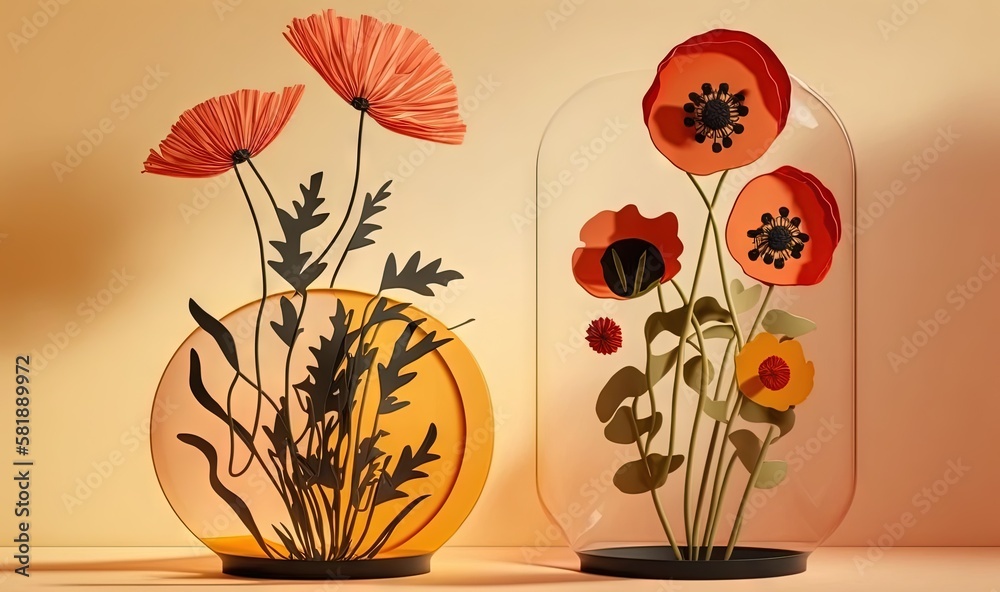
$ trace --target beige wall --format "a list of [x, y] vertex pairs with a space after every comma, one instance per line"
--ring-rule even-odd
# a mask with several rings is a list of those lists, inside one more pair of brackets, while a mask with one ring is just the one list
[[[351, 15], [374, 13], [416, 29], [431, 40], [454, 69], [470, 130], [465, 145], [421, 152], [421, 144], [378, 130], [368, 135], [362, 188], [395, 172], [397, 193], [384, 223], [391, 241], [369, 252], [371, 267], [352, 266], [347, 282], [364, 287], [378, 280], [381, 256], [389, 246], [438, 254], [467, 274], [460, 288], [426, 305], [447, 322], [480, 318], [462, 331], [489, 379], [499, 422], [493, 471], [480, 504], [453, 542], [472, 545], [529, 545], [547, 524], [536, 502], [533, 471], [533, 227], [514, 224], [533, 198], [535, 152], [545, 123], [562, 101], [587, 81], [604, 74], [653, 66], [673, 44], [705, 28], [722, 25], [749, 30], [769, 42], [793, 73], [828, 96], [852, 133], [859, 164], [858, 483], [855, 504], [831, 544], [866, 545], [910, 511], [916, 520], [893, 545], [1000, 545], [996, 354], [996, 264], [999, 205], [993, 183], [1000, 138], [997, 33], [1000, 3], [928, 0], [625, 2], [593, 0], [517, 0], [490, 2], [391, 0], [346, 2], [6, 0], [0, 10], [0, 30], [11, 44], [1, 48], [4, 186], [0, 200], [0, 361], [33, 350], [57, 354], [36, 372], [33, 414], [35, 537], [41, 544], [182, 544], [190, 539], [159, 493], [142, 429], [162, 367], [192, 326], [184, 302], [193, 294], [209, 310], [230, 310], [255, 297], [255, 252], [240, 194], [232, 181], [177, 180], [138, 175], [142, 161], [182, 110], [206, 98], [244, 87], [270, 89], [305, 81], [308, 90], [296, 118], [273, 148], [257, 159], [273, 187], [290, 188], [321, 167], [342, 190], [349, 188], [354, 117], [279, 35], [289, 19], [332, 5]], [[121, 462], [92, 492], [77, 485], [110, 459]], [[94, 148], [60, 176], [52, 168], [81, 142]], [[951, 462], [970, 468], [953, 484], [942, 482]], [[11, 397], [3, 397], [0, 416], [12, 416]], [[12, 528], [11, 514], [1, 513], [0, 533]], [[67, 509], [67, 496], [87, 497]]]

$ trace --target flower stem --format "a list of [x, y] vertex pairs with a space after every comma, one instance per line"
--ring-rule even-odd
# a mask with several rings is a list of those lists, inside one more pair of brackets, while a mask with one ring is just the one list
[[[266, 269], [263, 238], [260, 224], [251, 199], [238, 167], [234, 165], [234, 170], [246, 200], [254, 225], [259, 251], [259, 259], [261, 279], [261, 297], [256, 316], [254, 335], [254, 359], [257, 394], [255, 415], [252, 429], [250, 430], [251, 443], [256, 435], [260, 422], [263, 395], [261, 381], [260, 358], [260, 331], [263, 313], [268, 293]], [[235, 428], [232, 424], [231, 401], [233, 391], [231, 389], [227, 398], [227, 412], [229, 412], [231, 437]], [[248, 464], [238, 474], [244, 473], [249, 467], [249, 459]]]
[[746, 486], [738, 509], [725, 555], [726, 561], [730, 558], [742, 524], [744, 510], [752, 490], [758, 478], [776, 427], [777, 426], [771, 425], [768, 431]]
[[[648, 474], [651, 478], [651, 485], [650, 492], [658, 517], [666, 535], [676, 559], [681, 561], [683, 558], [659, 498], [655, 484], [657, 479], [656, 472], [648, 460], [650, 447], [654, 435], [655, 419], [657, 415], [653, 383], [650, 377], [650, 364], [652, 357], [651, 345], [647, 339], [646, 344], [646, 370], [645, 375], [650, 402], [650, 409], [652, 421], [650, 429], [647, 435], [645, 445], [643, 445], [636, 421], [636, 414], [638, 397], [633, 399], [632, 408], [632, 424], [633, 432], [640, 457], [646, 468]], [[669, 473], [671, 459], [668, 455], [664, 469]], [[662, 311], [663, 306], [661, 286], [658, 282], [657, 289], [659, 293]]]
[[[725, 496], [726, 487], [733, 465], [733, 458], [724, 472], [723, 467], [725, 455], [733, 425], [742, 405], [743, 395], [739, 394], [728, 419], [719, 451], [719, 459], [713, 484], [706, 527], [707, 539], [707, 557], [710, 557], [714, 544], [714, 539], [718, 523], [718, 515], [721, 510], [721, 504]], [[773, 294], [774, 285], [768, 287], [755, 319], [747, 335], [752, 339], [762, 320]], [[738, 391], [737, 376], [734, 369], [730, 389], [726, 399], [727, 404]], [[707, 462], [711, 461], [710, 457]]]
[[[363, 126], [366, 110], [361, 110], [359, 119], [355, 174], [352, 192], [345, 215], [337, 231], [329, 243], [320, 254], [316, 261], [320, 261], [324, 259], [341, 235], [349, 220], [356, 200], [360, 174], [362, 144], [363, 132]], [[338, 265], [331, 280], [330, 288], [333, 288], [337, 275], [347, 253], [346, 247]]]

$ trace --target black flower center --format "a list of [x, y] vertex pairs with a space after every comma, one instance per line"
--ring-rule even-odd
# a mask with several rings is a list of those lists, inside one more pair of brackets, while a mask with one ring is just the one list
[[707, 82], [701, 86], [701, 93], [691, 92], [687, 97], [691, 100], [684, 105], [685, 116], [683, 122], [686, 127], [694, 128], [694, 138], [699, 143], [704, 143], [707, 139], [711, 139], [713, 153], [719, 153], [724, 148], [730, 148], [733, 144], [731, 136], [743, 133], [745, 127], [738, 121], [750, 112], [743, 103], [746, 97], [741, 93], [730, 94], [729, 83], [722, 82], [717, 89]]
[[665, 270], [664, 260], [659, 250], [649, 242], [636, 238], [629, 238], [614, 242], [607, 249], [601, 259], [601, 263], [605, 281], [613, 293], [624, 298], [634, 298], [647, 292], [659, 282]]
[[772, 265], [777, 269], [783, 269], [787, 259], [800, 259], [805, 245], [809, 240], [810, 236], [800, 230], [801, 221], [800, 217], [789, 217], [790, 212], [787, 207], [781, 207], [778, 211], [779, 216], [775, 217], [769, 213], [764, 213], [761, 217], [761, 224], [758, 228], [749, 230], [746, 235], [753, 240], [753, 248], [748, 252], [748, 256], [751, 261], [757, 261], [760, 257], [766, 265]]
[[370, 105], [368, 99], [361, 97], [357, 97], [351, 100], [351, 104], [354, 108], [360, 111], [364, 111], [368, 109]]
[[234, 164], [240, 164], [247, 161], [251, 156], [250, 152], [245, 149], [240, 149], [232, 154], [232, 159]]

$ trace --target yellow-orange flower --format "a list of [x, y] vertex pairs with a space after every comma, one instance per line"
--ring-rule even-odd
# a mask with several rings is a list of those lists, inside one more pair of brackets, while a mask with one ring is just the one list
[[737, 377], [741, 392], [757, 404], [780, 411], [785, 411], [791, 406], [798, 405], [806, 399], [812, 390], [814, 382], [814, 364], [806, 360], [801, 345], [795, 340], [779, 341], [777, 337], [769, 333], [761, 333], [746, 344], [736, 357], [735, 363]]

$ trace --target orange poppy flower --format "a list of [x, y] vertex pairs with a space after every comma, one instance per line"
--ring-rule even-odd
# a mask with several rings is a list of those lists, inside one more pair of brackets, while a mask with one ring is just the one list
[[779, 341], [777, 337], [769, 333], [761, 333], [746, 344], [735, 358], [735, 370], [741, 392], [756, 403], [780, 411], [786, 411], [789, 407], [802, 403], [808, 396], [813, 388], [815, 371], [813, 363], [806, 361], [800, 342], [793, 340]]
[[316, 70], [338, 95], [357, 109], [364, 111], [385, 128], [404, 135], [446, 144], [461, 144], [466, 128], [458, 112], [458, 96], [451, 72], [427, 40], [410, 29], [365, 15], [359, 20], [336, 16], [334, 10], [326, 10], [304, 19], [294, 19], [284, 35], [301, 56]]
[[690, 174], [705, 175], [750, 164], [763, 155], [785, 126], [790, 106], [791, 81], [784, 67], [770, 48], [757, 38], [745, 32], [718, 29], [696, 36], [673, 48], [659, 65], [656, 77], [643, 100], [644, 119], [655, 147], [676, 166]]
[[813, 285], [819, 283], [826, 275], [832, 263], [833, 254], [841, 236], [841, 224], [838, 206], [832, 194], [816, 177], [790, 166], [785, 166], [771, 173], [754, 178], [746, 185], [737, 198], [727, 223], [726, 238], [729, 251], [748, 276], [768, 285]]
[[244, 89], [227, 95], [207, 100], [184, 112], [165, 139], [159, 145], [159, 152], [152, 150], [144, 164], [144, 172], [177, 177], [209, 177], [225, 173], [236, 165], [256, 156], [274, 140], [288, 122], [301, 98], [305, 86], [297, 85], [283, 89], [280, 93]]
[[647, 219], [640, 214], [636, 206], [629, 204], [618, 212], [602, 211], [589, 220], [581, 229], [580, 236], [584, 246], [575, 250], [572, 260], [572, 267], [575, 279], [587, 292], [599, 298], [630, 299], [640, 296], [651, 290], [659, 283], [667, 282], [677, 274], [681, 267], [678, 259], [684, 248], [678, 236], [678, 221], [674, 213], [668, 212], [654, 219]]

